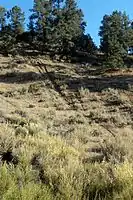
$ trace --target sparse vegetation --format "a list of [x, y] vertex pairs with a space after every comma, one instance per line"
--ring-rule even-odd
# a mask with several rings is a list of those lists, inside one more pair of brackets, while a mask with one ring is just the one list
[[[116, 81], [118, 75], [121, 71], [117, 72], [115, 76], [104, 72], [99, 81], [97, 76], [86, 75], [84, 79], [84, 72], [86, 69], [82, 68], [82, 75], [80, 75], [82, 82], [78, 80], [80, 68], [71, 64], [71, 70], [68, 69], [69, 65], [62, 64], [64, 69], [65, 78], [61, 78], [61, 62], [57, 68], [58, 63], [54, 67], [54, 63], [49, 64], [49, 70], [51, 74], [56, 68], [55, 80], [60, 87], [63, 95], [54, 90], [52, 83], [48, 85], [48, 77], [43, 78], [38, 75], [38, 79], [33, 82], [33, 78], [26, 75], [31, 69], [30, 63], [23, 69], [24, 61], [15, 68], [20, 77], [16, 80], [16, 75], [10, 76], [6, 74], [13, 71], [9, 68], [4, 67], [0, 76], [0, 80], [2, 84], [0, 96], [0, 176], [1, 179], [0, 184], [0, 198], [5, 200], [10, 199], [43, 199], [50, 200], [55, 199], [76, 200], [110, 200], [114, 200], [118, 199], [127, 200], [133, 198], [132, 188], [133, 186], [133, 150], [132, 143], [133, 139], [132, 106], [133, 101], [131, 88], [132, 84], [131, 80], [124, 73], [129, 73], [128, 69], [123, 72], [123, 82], [127, 81], [127, 89], [123, 83], [123, 88], [119, 87], [119, 81]], [[36, 73], [36, 68], [32, 67], [32, 74]], [[32, 60], [31, 65], [36, 61]], [[60, 74], [59, 79], [56, 74]], [[115, 87], [111, 88], [114, 83]], [[25, 82], [22, 82], [22, 77]], [[97, 83], [95, 84], [95, 78]]]
[[133, 71], [132, 67], [133, 57], [128, 54], [128, 47], [133, 46], [133, 25], [125, 12], [114, 11], [111, 15], [104, 15], [99, 34], [101, 38], [100, 49], [96, 47], [90, 34], [85, 33], [86, 24], [84, 20], [83, 12], [78, 6], [75, 0], [53, 0], [55, 1], [34, 0], [29, 19], [28, 28], [26, 32], [24, 29], [25, 15], [21, 8], [17, 6], [7, 10], [0, 6], [0, 200], [99, 200], [133, 200], [133, 92]]

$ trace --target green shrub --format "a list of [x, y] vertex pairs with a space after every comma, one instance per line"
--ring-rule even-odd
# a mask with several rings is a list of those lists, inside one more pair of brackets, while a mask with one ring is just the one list
[[[133, 186], [133, 166], [131, 161], [128, 156], [127, 159], [119, 160], [119, 155], [121, 156], [128, 155], [126, 145], [115, 138], [113, 141], [106, 142], [102, 148], [107, 152], [108, 160], [106, 159], [100, 163], [83, 162], [83, 148], [81, 149], [71, 144], [70, 146], [65, 140], [60, 137], [51, 136], [41, 131], [36, 134], [31, 134], [27, 133], [24, 138], [21, 134], [16, 135], [12, 130], [11, 132], [6, 128], [2, 128], [0, 131], [0, 153], [4, 152], [10, 149], [18, 156], [18, 163], [15, 165], [1, 161], [0, 170], [0, 199], [5, 200], [11, 199], [24, 200], [28, 199], [30, 200], [34, 199], [51, 200], [53, 199], [58, 200], [105, 200], [117, 200], [115, 199], [127, 200], [133, 198], [133, 194], [132, 190]], [[128, 145], [128, 140], [124, 142]], [[111, 162], [116, 160], [119, 162]]]
[[28, 200], [26, 199], [33, 200], [41, 199], [44, 200], [52, 200], [53, 198], [52, 194], [47, 186], [43, 185], [40, 183], [36, 181], [36, 177], [34, 171], [33, 171], [29, 168], [23, 169], [18, 166], [19, 167], [15, 168], [12, 166], [7, 166], [5, 163], [4, 165], [0, 167], [0, 199], [7, 200]]

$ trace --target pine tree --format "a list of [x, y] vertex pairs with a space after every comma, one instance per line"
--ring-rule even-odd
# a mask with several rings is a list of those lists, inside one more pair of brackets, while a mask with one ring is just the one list
[[97, 49], [97, 48], [94, 42], [93, 41], [92, 36], [91, 38], [90, 34], [84, 34], [80, 37], [75, 39], [77, 40], [75, 40], [76, 50], [77, 50], [85, 52], [91, 55], [95, 54], [95, 53]]
[[36, 32], [37, 38], [36, 46], [40, 47], [39, 48], [39, 50], [41, 46], [43, 51], [43, 47], [46, 51], [48, 45], [50, 34], [51, 36], [50, 18], [52, 7], [52, 1], [44, 0], [34, 0], [34, 3], [31, 16], [30, 15], [30, 20], [29, 29], [32, 33], [35, 32]]
[[103, 17], [102, 24], [100, 27], [100, 30], [99, 35], [101, 38], [101, 50], [105, 53], [106, 61], [106, 66], [115, 68], [116, 67], [122, 67], [124, 66], [124, 62], [123, 60], [124, 56], [126, 56], [128, 51], [128, 47], [131, 41], [131, 30], [130, 21], [128, 17], [128, 15], [127, 17], [124, 11], [124, 13], [116, 11], [115, 11], [110, 15], [106, 15]]
[[0, 36], [0, 49], [2, 53], [7, 54], [12, 50], [17, 40], [17, 37], [24, 32], [24, 14], [20, 8], [16, 6], [10, 10], [6, 12], [6, 10], [5, 9], [1, 7], [0, 10], [0, 31], [1, 29]]
[[6, 25], [6, 9], [4, 7], [0, 6], [0, 31], [4, 30], [3, 29]]
[[42, 49], [60, 53], [64, 54], [62, 53], [66, 52], [69, 54], [74, 46], [75, 46], [74, 42], [75, 38], [76, 38], [83, 35], [85, 28], [85, 24], [83, 20], [83, 15], [82, 11], [78, 8], [76, 3], [75, 0], [48, 0], [50, 1], [44, 0], [34, 0], [34, 4], [31, 17], [30, 18], [30, 23], [29, 25], [30, 31], [35, 31], [37, 35], [37, 42], [36, 42], [40, 50], [41, 45]]
[[11, 31], [9, 25], [7, 25], [7, 12], [5, 8], [0, 6], [0, 52], [6, 55], [8, 55], [9, 50], [11, 49], [12, 45], [11, 45], [13, 41], [12, 40]]
[[35, 18], [33, 14], [29, 17], [29, 24], [27, 24], [28, 30], [26, 35], [27, 35], [24, 39], [26, 42], [27, 40], [27, 43], [31, 44], [33, 47], [33, 45], [35, 41], [35, 39], [36, 33], [34, 20]]
[[8, 13], [8, 17], [10, 21], [10, 27], [15, 36], [17, 36], [23, 33], [24, 31], [24, 23], [25, 19], [24, 12], [22, 12], [21, 8], [17, 6], [14, 6]]
[[55, 36], [55, 40], [59, 49], [60, 53], [64, 53], [71, 54], [72, 51], [75, 47], [75, 42], [74, 44], [75, 39], [83, 35], [85, 29], [85, 25], [86, 25], [83, 19], [83, 14], [82, 10], [78, 8], [76, 3], [75, 0], [66, 0], [62, 9], [60, 12], [60, 16], [59, 17], [58, 22], [55, 27], [54, 36]]

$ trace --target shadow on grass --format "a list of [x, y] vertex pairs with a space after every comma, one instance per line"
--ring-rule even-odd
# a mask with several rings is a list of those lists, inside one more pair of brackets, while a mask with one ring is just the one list
[[56, 67], [57, 72], [53, 71], [49, 73], [46, 67], [46, 66], [41, 65], [41, 68], [39, 65], [38, 70], [40, 72], [13, 72], [0, 75], [0, 82], [2, 83], [6, 83], [11, 84], [9, 83], [24, 84], [29, 82], [44, 81], [49, 80], [53, 83], [52, 84], [57, 86], [58, 84], [58, 91], [61, 85], [66, 85], [68, 90], [74, 90], [76, 91], [82, 87], [90, 90], [90, 92], [100, 92], [105, 89], [109, 88], [120, 89], [128, 90], [129, 86], [129, 84], [133, 85], [133, 76], [131, 75], [117, 75], [108, 77], [104, 75], [96, 76], [101, 72], [97, 70], [83, 69], [79, 68], [78, 66], [76, 70], [75, 68], [75, 75], [69, 75], [64, 72], [60, 71], [59, 72], [60, 67], [60, 65], [58, 71]]

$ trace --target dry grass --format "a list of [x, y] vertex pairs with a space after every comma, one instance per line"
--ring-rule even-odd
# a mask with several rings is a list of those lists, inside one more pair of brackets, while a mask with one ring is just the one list
[[[0, 174], [0, 199], [44, 199], [49, 200], [54, 199], [75, 200], [114, 200], [119, 199], [126, 200], [133, 199], [133, 194], [132, 190], [133, 184], [133, 149], [132, 145], [133, 139], [133, 131], [132, 114], [133, 106], [132, 81], [128, 71], [111, 74], [95, 75], [95, 71], [93, 68], [93, 75], [91, 75], [91, 68], [86, 69], [79, 66], [67, 64], [59, 64], [44, 60], [40, 57], [38, 60], [39, 63], [47, 64], [48, 70], [61, 90], [61, 92], [57, 91], [46, 74], [39, 74], [37, 68], [37, 63], [34, 58], [23, 58], [19, 57], [13, 60], [0, 57], [0, 66], [2, 70], [0, 74]], [[111, 88], [110, 80], [116, 88]], [[118, 76], [120, 83], [116, 81]]]

